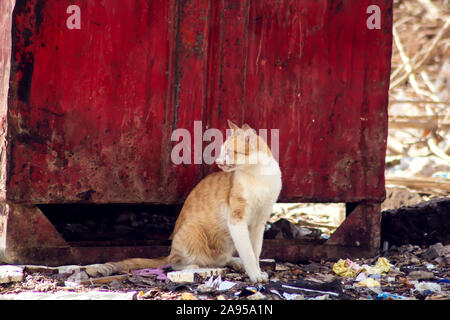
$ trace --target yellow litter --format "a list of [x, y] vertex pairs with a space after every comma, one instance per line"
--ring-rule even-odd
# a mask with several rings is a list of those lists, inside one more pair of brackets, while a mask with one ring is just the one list
[[356, 286], [362, 286], [370, 288], [380, 286], [380, 283], [372, 278], [367, 278], [357, 283]]
[[333, 265], [333, 271], [338, 275], [344, 277], [356, 277], [360, 272], [364, 272], [368, 274], [380, 274], [388, 273], [392, 266], [389, 261], [389, 260], [383, 257], [379, 257], [375, 265], [376, 266], [370, 266], [366, 265], [360, 266], [356, 263], [348, 259], [345, 260], [341, 259]]
[[191, 293], [185, 292], [182, 295], [182, 300], [196, 300], [195, 296]]
[[333, 271], [338, 275], [344, 277], [356, 277], [356, 275], [360, 272], [361, 268], [356, 264], [350, 260], [348, 259], [345, 260], [341, 259], [333, 265]]
[[377, 261], [375, 265], [376, 266], [372, 266], [364, 265], [362, 267], [364, 272], [369, 275], [372, 274], [376, 274], [381, 275], [385, 274], [389, 272], [392, 266], [389, 262], [389, 260], [385, 258], [380, 257]]
[[389, 260], [383, 257], [379, 257], [377, 261], [375, 266], [373, 267], [371, 267], [366, 271], [370, 274], [378, 274], [389, 273], [390, 270], [392, 266], [389, 261]]

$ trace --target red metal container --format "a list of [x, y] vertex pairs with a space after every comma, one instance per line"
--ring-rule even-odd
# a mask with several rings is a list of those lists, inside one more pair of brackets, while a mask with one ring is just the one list
[[[5, 85], [0, 87], [1, 116], [3, 128], [1, 187], [4, 201], [29, 205], [55, 203], [181, 203], [198, 181], [215, 168], [207, 165], [173, 165], [170, 155], [174, 142], [169, 138], [175, 129], [184, 128], [193, 133], [194, 121], [202, 121], [203, 128], [218, 128], [224, 131], [228, 119], [257, 128], [279, 129], [279, 160], [283, 176], [283, 187], [280, 201], [379, 203], [384, 199], [384, 162], [387, 133], [387, 110], [392, 32], [392, 0], [249, 1], [163, 0], [159, 1], [17, 0], [11, 17], [12, 0], [0, 3], [1, 28], [0, 63], [4, 84], [7, 70], [11, 66], [7, 105]], [[371, 4], [380, 8], [380, 29], [369, 29], [367, 22], [371, 15], [367, 10]], [[67, 10], [70, 5], [79, 6], [80, 29], [70, 29], [68, 23], [75, 13]], [[8, 226], [4, 215], [3, 230]]]

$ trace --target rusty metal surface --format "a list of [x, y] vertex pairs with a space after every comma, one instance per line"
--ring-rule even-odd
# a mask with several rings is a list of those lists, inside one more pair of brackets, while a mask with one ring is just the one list
[[11, 56], [11, 47], [12, 45], [11, 38], [12, 16], [15, 0], [2, 0], [0, 3], [0, 200], [5, 200], [6, 196], [6, 144], [7, 122], [7, 103], [9, 84]]
[[[45, 250], [49, 248], [62, 248], [69, 249], [68, 245], [48, 220], [37, 207], [12, 204], [8, 203], [0, 202], [0, 261], [20, 261], [27, 258], [22, 254], [23, 250], [29, 250], [35, 248], [41, 250]], [[28, 258], [33, 259], [33, 257]]]
[[[81, 30], [68, 30], [66, 9], [74, 1], [17, 0], [13, 21], [12, 66], [8, 110], [2, 105], [2, 118], [8, 117], [8, 142], [6, 175], [8, 179], [6, 189], [8, 200], [25, 203], [180, 203], [203, 176], [217, 168], [204, 165], [173, 165], [170, 160], [172, 130], [184, 127], [193, 133], [193, 120], [203, 121], [203, 130], [213, 127], [225, 130], [227, 118], [257, 128], [280, 129], [280, 163], [283, 174], [281, 201], [335, 202], [382, 201], [384, 197], [384, 162], [387, 132], [387, 110], [392, 34], [392, 0], [249, 1], [228, 0], [156, 1], [76, 1], [82, 12]], [[374, 4], [381, 8], [381, 30], [370, 30], [366, 27], [367, 7]], [[8, 43], [2, 39], [1, 52], [7, 52]]]

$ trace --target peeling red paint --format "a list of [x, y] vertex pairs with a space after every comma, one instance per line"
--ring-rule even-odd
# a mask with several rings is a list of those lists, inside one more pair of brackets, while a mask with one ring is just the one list
[[[91, 202], [96, 203], [180, 203], [204, 175], [216, 169], [205, 165], [174, 166], [170, 161], [171, 133], [175, 128], [185, 128], [193, 132], [194, 119], [203, 121], [204, 127], [225, 129], [227, 118], [239, 123], [247, 122], [255, 128], [280, 129], [280, 163], [283, 174], [282, 201], [340, 202], [382, 201], [384, 197], [384, 161], [387, 131], [387, 98], [390, 70], [392, 11], [392, 0], [318, 1], [174, 1], [109, 1], [108, 6], [99, 1], [78, 0], [72, 1], [17, 0], [13, 21], [13, 50], [10, 94], [7, 111], [8, 123], [8, 146], [6, 196], [8, 200], [25, 203]], [[381, 7], [382, 30], [367, 30], [366, 7], [375, 3]], [[66, 7], [77, 4], [82, 12], [82, 30], [69, 30], [66, 26]]]

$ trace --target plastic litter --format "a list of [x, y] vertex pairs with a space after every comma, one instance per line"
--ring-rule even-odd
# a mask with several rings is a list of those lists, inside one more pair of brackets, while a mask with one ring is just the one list
[[166, 268], [170, 267], [169, 265], [165, 265], [155, 269], [149, 269], [151, 268], [135, 270], [131, 273], [134, 275], [140, 276], [147, 277], [151, 275], [157, 275], [156, 279], [157, 278], [159, 280], [169, 281], [169, 279], [166, 275], [164, 271]]
[[23, 268], [15, 266], [9, 265], [3, 265], [5, 266], [0, 266], [0, 283], [4, 283], [17, 282], [22, 281], [24, 276], [23, 273]]
[[323, 295], [317, 296], [310, 300], [329, 300], [329, 295], [327, 294], [325, 295]]
[[[356, 277], [356, 281], [361, 281], [365, 280], [368, 276], [379, 279], [380, 277], [374, 275], [383, 275], [390, 272], [392, 265], [389, 260], [383, 257], [379, 257], [375, 265], [375, 266], [364, 265], [360, 266], [360, 265], [348, 259], [345, 260], [341, 259], [333, 265], [333, 271], [338, 275], [344, 277]], [[361, 275], [360, 278], [357, 277]]]
[[383, 257], [379, 257], [374, 267], [363, 265], [363, 267], [365, 270], [369, 275], [378, 274], [380, 275], [385, 273], [389, 273], [390, 270], [392, 266], [392, 264], [390, 264], [389, 260]]
[[435, 172], [432, 176], [432, 177], [437, 178], [439, 178], [450, 179], [450, 172], [443, 172], [439, 171], [441, 172]]
[[185, 269], [177, 271], [172, 271], [167, 273], [167, 277], [170, 281], [180, 283], [194, 283], [198, 282], [202, 278], [208, 278], [212, 276], [224, 275], [228, 270], [225, 268], [195, 268], [191, 269]]
[[196, 300], [195, 296], [191, 293], [186, 292], [182, 293], [182, 300]]
[[440, 293], [441, 291], [441, 287], [438, 283], [426, 282], [419, 282], [415, 284], [415, 286], [414, 290], [419, 292], [420, 293], [426, 293], [424, 294], [431, 293]]
[[359, 281], [356, 285], [356, 286], [360, 286], [369, 288], [378, 287], [380, 286], [380, 283], [374, 279], [369, 277], [361, 281]]
[[445, 283], [450, 284], [450, 280], [448, 279], [441, 279], [436, 282], [437, 283]]
[[389, 282], [395, 282], [395, 277], [387, 277], [386, 281], [387, 280]]
[[311, 289], [296, 287], [288, 285], [284, 285], [284, 284], [280, 286], [283, 290], [283, 288], [287, 289], [298, 290], [307, 292], [322, 293], [335, 296], [339, 296], [339, 294], [334, 292], [326, 291], [315, 290]]
[[247, 297], [256, 293], [260, 291], [257, 290], [259, 289], [255, 287], [247, 287], [242, 290], [235, 293], [235, 296], [242, 297]]
[[368, 277], [368, 275], [366, 273], [362, 272], [363, 273], [359, 273], [357, 277], [355, 279], [356, 282], [358, 282], [366, 280]]
[[65, 281], [64, 282], [64, 286], [68, 288], [74, 288], [81, 287], [81, 286], [79, 282]]
[[284, 297], [280, 294], [278, 290], [273, 289], [269, 291], [272, 293], [275, 294], [280, 298], [283, 299]]
[[218, 292], [226, 291], [232, 288], [236, 285], [236, 283], [229, 281], [223, 281], [220, 275], [216, 278], [214, 278], [214, 276], [210, 277], [206, 282], [198, 287], [199, 292], [204, 293], [215, 291], [220, 291]]
[[284, 292], [282, 297], [286, 300], [303, 300], [305, 299], [303, 295], [291, 293]]
[[429, 270], [437, 269], [435, 268], [437, 267], [433, 264], [430, 263], [426, 264], [426, 268]]
[[376, 299], [379, 300], [408, 300], [411, 298], [407, 298], [407, 297], [395, 294], [387, 293], [388, 292], [383, 292], [379, 294], [378, 295]]
[[361, 266], [354, 262], [349, 259], [345, 260], [341, 259], [333, 265], [333, 271], [338, 275], [344, 277], [356, 277], [358, 273], [362, 270]]
[[254, 293], [254, 294], [247, 297], [248, 300], [262, 300], [266, 298], [265, 295], [264, 296], [261, 292], [258, 292]]

